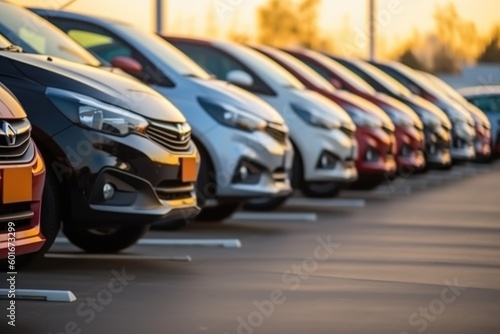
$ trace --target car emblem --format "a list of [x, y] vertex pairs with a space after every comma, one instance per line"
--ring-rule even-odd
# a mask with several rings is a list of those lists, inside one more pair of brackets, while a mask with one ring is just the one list
[[4, 121], [2, 125], [2, 130], [4, 137], [5, 135], [6, 142], [8, 146], [12, 146], [15, 145], [16, 141], [16, 132], [12, 125], [7, 122]]

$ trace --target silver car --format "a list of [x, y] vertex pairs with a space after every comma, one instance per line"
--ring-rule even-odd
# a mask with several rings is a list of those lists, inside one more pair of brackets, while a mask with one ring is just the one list
[[235, 86], [215, 79], [176, 48], [152, 33], [146, 32], [126, 24], [73, 13], [43, 10], [33, 10], [38, 14], [46, 18], [101, 58], [124, 70], [148, 84], [172, 102], [184, 114], [192, 128], [193, 138], [200, 152], [202, 159], [198, 181], [198, 198], [205, 206], [199, 216], [200, 220], [219, 221], [230, 216], [246, 200], [258, 197], [280, 197], [289, 194], [292, 190], [288, 177], [288, 172], [292, 165], [293, 157], [293, 149], [289, 139], [287, 126], [279, 113], [261, 99]]
[[355, 159], [357, 155], [357, 145], [355, 137], [356, 126], [348, 114], [341, 107], [317, 93], [306, 89], [297, 79], [279, 65], [260, 53], [248, 47], [235, 43], [219, 41], [212, 41], [170, 37], [165, 38], [183, 51], [203, 67], [221, 79], [231, 82], [261, 97], [282, 114], [290, 128], [290, 136], [295, 148], [297, 158], [294, 164], [293, 180], [295, 185], [306, 195], [316, 197], [330, 197], [337, 194], [342, 184], [356, 180], [358, 176], [355, 166]]

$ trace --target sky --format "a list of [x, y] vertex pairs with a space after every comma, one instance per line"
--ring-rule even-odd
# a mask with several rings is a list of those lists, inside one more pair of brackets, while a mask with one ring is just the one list
[[[386, 48], [392, 47], [409, 36], [416, 30], [423, 33], [431, 31], [434, 25], [432, 15], [437, 5], [443, 5], [450, 2], [454, 3], [460, 16], [474, 22], [480, 33], [487, 34], [495, 24], [500, 25], [500, 0], [377, 0], [378, 29]], [[252, 36], [256, 36], [256, 9], [268, 0], [163, 0], [166, 6], [164, 13], [165, 25], [164, 33], [203, 36], [214, 34], [223, 39], [230, 32], [242, 33]], [[149, 30], [154, 30], [154, 17], [153, 13], [155, 0], [77, 0], [65, 8], [67, 10], [125, 21]], [[355, 37], [361, 40], [366, 37], [367, 23], [367, 8], [368, 0], [322, 0], [320, 15], [320, 26], [323, 34], [327, 36], [331, 34], [334, 40], [344, 26], [348, 26]], [[20, 4], [39, 7], [58, 8], [70, 0], [10, 0]], [[215, 24], [206, 24], [211, 21]]]

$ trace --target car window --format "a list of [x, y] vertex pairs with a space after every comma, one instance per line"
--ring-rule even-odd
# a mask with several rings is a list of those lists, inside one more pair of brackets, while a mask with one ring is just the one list
[[500, 95], [489, 95], [487, 96], [480, 96], [471, 98], [468, 100], [484, 112], [486, 112], [500, 114]]
[[228, 72], [235, 70], [247, 71], [242, 64], [231, 58], [212, 48], [201, 45], [196, 45], [184, 43], [174, 43], [179, 49], [185, 53], [198, 64], [210, 73], [222, 80], [225, 80]]
[[74, 20], [64, 20], [55, 17], [51, 19], [57, 26], [68, 34], [72, 38], [91, 52], [105, 61], [110, 62], [116, 57], [125, 57], [132, 58], [141, 64], [143, 68], [142, 73], [134, 75], [139, 79], [149, 84], [155, 84], [170, 87], [175, 84], [169, 79], [139, 52], [130, 45], [111, 32], [95, 25]]
[[221, 80], [227, 80], [227, 75], [230, 71], [239, 70], [246, 72], [253, 78], [253, 85], [249, 87], [242, 87], [254, 93], [270, 95], [275, 95], [274, 91], [265, 83], [251, 70], [239, 61], [227, 54], [219, 50], [207, 45], [198, 45], [190, 43], [186, 43], [181, 41], [173, 41], [172, 43], [183, 52], [187, 55], [205, 70]]
[[62, 32], [44, 19], [33, 13], [23, 8], [19, 7], [0, 1], [0, 32], [9, 40], [13, 43], [23, 48], [24, 52], [54, 56], [67, 60], [93, 66], [101, 66], [100, 61]]
[[407, 88], [413, 93], [420, 96], [423, 94], [423, 91], [411, 80], [409, 78], [398, 71], [389, 66], [381, 65], [379, 68]]

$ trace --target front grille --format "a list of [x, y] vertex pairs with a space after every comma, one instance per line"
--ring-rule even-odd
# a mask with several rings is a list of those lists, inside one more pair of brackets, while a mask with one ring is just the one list
[[339, 129], [350, 138], [354, 138], [355, 136], [355, 131], [354, 131], [351, 129], [343, 126]]
[[288, 137], [288, 133], [284, 125], [276, 123], [268, 123], [265, 132], [277, 141], [282, 144], [286, 144], [287, 139]]
[[8, 230], [8, 222], [14, 222], [16, 231], [20, 231], [30, 226], [32, 218], [34, 214], [31, 208], [30, 203], [17, 203], [13, 204], [6, 204], [0, 206], [0, 232], [4, 232]]
[[154, 188], [159, 198], [166, 201], [175, 200], [187, 199], [192, 197], [192, 194], [195, 188], [193, 183], [189, 183], [183, 182], [179, 180], [167, 180], [163, 181]]
[[185, 123], [167, 123], [151, 122], [147, 129], [146, 133], [149, 138], [154, 141], [173, 152], [185, 152], [189, 151], [190, 147], [191, 135], [191, 128]]
[[8, 122], [4, 121], [0, 122], [0, 162], [5, 163], [14, 163], [31, 161], [34, 155], [34, 149], [33, 144], [30, 138], [31, 126], [27, 119], [23, 119], [21, 120], [9, 120]]
[[382, 128], [384, 132], [388, 134], [389, 135], [393, 135], [395, 132], [393, 128], [390, 128], [386, 126], [383, 126]]
[[272, 176], [274, 181], [277, 182], [284, 182], [287, 180], [288, 176], [288, 175], [284, 168], [278, 168], [273, 172]]

